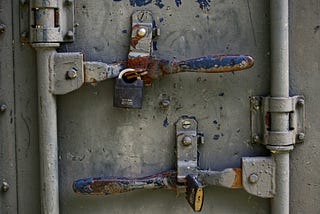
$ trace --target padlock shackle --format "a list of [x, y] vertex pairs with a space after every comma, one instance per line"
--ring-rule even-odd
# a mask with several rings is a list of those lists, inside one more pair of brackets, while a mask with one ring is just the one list
[[123, 70], [119, 73], [118, 78], [121, 79], [122, 79], [122, 77], [125, 73], [130, 72], [132, 72], [136, 70], [131, 68], [127, 68]]

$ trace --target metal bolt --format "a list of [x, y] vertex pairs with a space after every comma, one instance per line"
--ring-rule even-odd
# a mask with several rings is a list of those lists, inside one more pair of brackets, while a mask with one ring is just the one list
[[66, 35], [69, 39], [71, 39], [75, 36], [74, 35], [73, 31], [69, 30]]
[[2, 112], [6, 111], [8, 107], [7, 106], [6, 104], [1, 104], [0, 107], [0, 111]]
[[182, 123], [182, 127], [185, 129], [189, 129], [191, 126], [191, 122], [187, 120], [184, 120]]
[[6, 25], [2, 24], [0, 24], [0, 33], [4, 33], [6, 29]]
[[259, 135], [254, 135], [253, 137], [253, 141], [254, 143], [258, 143], [260, 140], [260, 139]]
[[298, 105], [303, 106], [305, 103], [306, 102], [302, 99], [299, 99], [297, 103]]
[[298, 135], [298, 139], [299, 141], [303, 141], [305, 138], [305, 134], [303, 133], [299, 133]]
[[73, 0], [65, 0], [65, 4], [68, 6], [72, 5], [73, 4]]
[[140, 37], [145, 37], [147, 33], [147, 29], [145, 28], [141, 28], [137, 31], [137, 35]]
[[159, 102], [160, 108], [164, 109], [167, 109], [168, 108], [170, 104], [170, 100], [166, 99], [162, 99], [164, 100], [161, 100], [160, 104]]
[[3, 192], [7, 192], [9, 189], [9, 184], [7, 182], [3, 181], [2, 184], [2, 190]]
[[185, 146], [190, 146], [192, 144], [192, 140], [190, 136], [185, 136], [182, 141], [182, 144]]
[[77, 69], [74, 68], [70, 69], [68, 72], [67, 70], [67, 74], [68, 78], [73, 79], [77, 77]]
[[249, 177], [249, 182], [253, 184], [258, 182], [259, 178], [259, 177], [256, 173], [252, 173]]

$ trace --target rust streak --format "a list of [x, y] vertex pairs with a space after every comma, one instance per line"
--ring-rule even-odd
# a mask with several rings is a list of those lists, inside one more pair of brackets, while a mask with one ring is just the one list
[[244, 187], [242, 185], [242, 169], [238, 168], [235, 168], [233, 169], [236, 174], [234, 181], [232, 185], [232, 188], [240, 188]]

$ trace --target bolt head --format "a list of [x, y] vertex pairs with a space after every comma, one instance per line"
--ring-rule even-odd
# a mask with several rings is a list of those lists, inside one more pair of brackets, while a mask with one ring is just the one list
[[77, 77], [77, 70], [73, 68], [71, 69], [67, 72], [67, 74], [68, 78], [73, 79]]
[[2, 24], [0, 24], [0, 33], [4, 33], [6, 29], [6, 25]]
[[0, 107], [0, 111], [2, 112], [6, 111], [8, 107], [7, 106], [6, 104], [1, 104]]
[[73, 39], [74, 35], [73, 31], [69, 30], [66, 35], [67, 37], [71, 39], [72, 37]]
[[259, 135], [254, 135], [253, 137], [253, 141], [254, 143], [258, 143], [260, 140], [260, 139]]
[[192, 144], [192, 140], [190, 136], [185, 136], [182, 141], [182, 144], [185, 146], [190, 146]]
[[159, 105], [160, 105], [160, 108], [165, 109], [167, 109], [168, 108], [170, 104], [170, 100], [166, 99], [165, 99], [161, 100], [161, 101]]
[[299, 99], [297, 103], [299, 103], [297, 104], [303, 106], [305, 103], [304, 99]]
[[4, 181], [3, 183], [2, 181], [2, 190], [3, 192], [7, 192], [9, 189], [9, 184], [8, 183]]
[[252, 173], [249, 177], [249, 182], [253, 184], [258, 182], [259, 178], [259, 177], [256, 173]]
[[182, 127], [185, 129], [189, 129], [191, 126], [191, 122], [187, 120], [184, 120], [182, 123]]
[[298, 140], [303, 141], [305, 138], [305, 134], [303, 133], [299, 133], [298, 136]]
[[147, 29], [142, 27], [143, 28], [138, 29], [137, 34], [137, 36], [141, 37], [145, 37], [147, 33]]

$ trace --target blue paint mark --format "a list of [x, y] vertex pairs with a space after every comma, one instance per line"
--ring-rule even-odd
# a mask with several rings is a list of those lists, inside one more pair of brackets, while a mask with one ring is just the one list
[[128, 31], [126, 30], [122, 30], [122, 33], [126, 34]]
[[160, 18], [159, 21], [161, 24], [164, 20], [164, 18]]
[[199, 3], [199, 7], [203, 10], [207, 9], [208, 11], [210, 8], [211, 4], [211, 0], [196, 0], [198, 1], [195, 1]]
[[190, 69], [210, 69], [214, 68], [227, 67], [239, 65], [244, 61], [247, 62], [248, 60], [246, 56], [244, 55], [241, 55], [237, 56], [210, 56], [202, 57], [197, 59], [187, 60], [183, 62], [181, 62], [181, 65]]
[[213, 140], [219, 140], [220, 136], [221, 135], [217, 134], [213, 136]]
[[154, 51], [158, 50], [157, 45], [157, 41], [153, 41], [153, 50], [156, 50]]
[[92, 178], [89, 178], [85, 179], [80, 179], [73, 182], [73, 189], [75, 192], [82, 193], [91, 193], [92, 191], [93, 190], [89, 188], [89, 185], [93, 183], [93, 179]]
[[180, 0], [175, 0], [176, 6], [179, 7], [182, 3], [182, 1]]
[[139, 7], [148, 5], [148, 4], [152, 3], [152, 0], [130, 0], [130, 5], [134, 7], [137, 6]]
[[161, 9], [165, 6], [162, 2], [162, 0], [156, 0], [155, 6], [156, 5]]
[[165, 127], [169, 126], [169, 122], [167, 116], [163, 122], [163, 126]]

